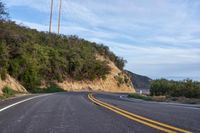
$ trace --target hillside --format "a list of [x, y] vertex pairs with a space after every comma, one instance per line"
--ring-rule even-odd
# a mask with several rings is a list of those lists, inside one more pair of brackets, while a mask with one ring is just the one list
[[29, 91], [34, 91], [34, 89], [39, 87], [43, 88], [50, 85], [50, 84], [55, 83], [61, 87], [66, 90], [85, 90], [83, 89], [117, 92], [133, 92], [134, 90], [130, 81], [127, 75], [123, 72], [123, 68], [125, 63], [124, 59], [117, 56], [112, 52], [110, 51], [108, 47], [91, 42], [81, 39], [76, 36], [70, 36], [51, 34], [44, 32], [39, 32], [36, 30], [15, 24], [15, 22], [11, 21], [0, 21], [0, 76], [2, 80], [7, 80], [5, 75], [9, 75], [15, 79], [20, 83]]
[[133, 84], [136, 89], [150, 89], [150, 83], [152, 80], [152, 79], [146, 76], [139, 75], [131, 72], [130, 71], [126, 71], [130, 77]]
[[119, 92], [123, 93], [128, 92], [126, 93], [134, 92], [134, 89], [131, 81], [129, 77], [123, 72], [118, 68], [117, 68], [115, 64], [107, 59], [103, 58], [105, 57], [98, 56], [97, 59], [103, 61], [107, 60], [109, 68], [111, 68], [110, 74], [106, 75], [106, 80], [101, 79], [97, 79], [92, 81], [84, 81], [86, 80], [79, 81], [67, 80], [58, 84], [60, 87], [70, 91], [72, 90], [75, 91], [84, 91], [82, 90], [97, 91], [114, 92]]

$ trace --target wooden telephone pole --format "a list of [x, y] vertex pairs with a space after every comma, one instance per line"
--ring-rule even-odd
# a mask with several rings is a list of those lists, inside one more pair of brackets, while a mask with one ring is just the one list
[[49, 33], [53, 32], [52, 31], [52, 20], [53, 8], [53, 0], [51, 0], [51, 5], [50, 16], [50, 20], [49, 29]]
[[[49, 33], [53, 32], [52, 31], [52, 23], [53, 9], [53, 2], [55, 1], [51, 0], [51, 4], [50, 15], [50, 20], [49, 29]], [[58, 34], [60, 34], [60, 24], [61, 14], [62, 0], [60, 0], [59, 9], [58, 23]]]
[[60, 25], [61, 13], [62, 4], [62, 0], [60, 0], [59, 11], [58, 24], [58, 34], [60, 34]]

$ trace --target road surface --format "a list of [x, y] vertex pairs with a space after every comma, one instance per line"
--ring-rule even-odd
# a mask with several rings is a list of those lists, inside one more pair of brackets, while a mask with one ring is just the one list
[[88, 93], [84, 92], [77, 93], [69, 92], [65, 92], [63, 93], [58, 93], [46, 95], [33, 95], [22, 97], [0, 102], [0, 133], [149, 133], [172, 132], [193, 132], [200, 133], [200, 108], [196, 107], [172, 105], [155, 103], [133, 100], [122, 98], [120, 94], [102, 94], [96, 93], [88, 96]]

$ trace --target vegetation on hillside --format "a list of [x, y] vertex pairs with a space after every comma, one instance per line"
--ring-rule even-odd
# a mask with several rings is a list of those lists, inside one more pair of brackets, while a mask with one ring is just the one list
[[198, 82], [190, 80], [177, 81], [169, 80], [171, 81], [164, 79], [159, 79], [161, 80], [156, 80], [152, 81], [151, 86], [150, 92], [152, 96], [153, 95], [157, 96], [162, 95], [176, 97], [196, 98], [200, 98], [200, 82]]
[[112, 52], [111, 52], [107, 46], [101, 45], [94, 43], [81, 39], [76, 36], [68, 36], [62, 35], [52, 34], [45, 32], [39, 32], [36, 30], [25, 27], [21, 25], [17, 25], [15, 22], [5, 19], [8, 13], [6, 12], [3, 4], [1, 2], [0, 11], [0, 52], [0, 78], [5, 80], [5, 75], [9, 74], [15, 78], [19, 81], [29, 90], [33, 89], [39, 85], [41, 81], [55, 81], [53, 80], [62, 81], [67, 79], [80, 80], [84, 80], [105, 79], [107, 74], [111, 71], [106, 61], [101, 61], [96, 59], [96, 55], [101, 55], [110, 60], [114, 62], [119, 69], [123, 69], [124, 65], [126, 61], [122, 58], [118, 57]]
[[51, 84], [49, 87], [45, 88], [35, 88], [32, 90], [30, 91], [33, 93], [50, 93], [59, 92], [63, 92], [64, 90], [55, 84]]
[[181, 81], [176, 81], [163, 79], [159, 79], [157, 80], [152, 80], [151, 82], [150, 95], [148, 94], [136, 94], [138, 93], [129, 94], [128, 97], [133, 98], [145, 100], [149, 101], [166, 102], [174, 102], [192, 104], [199, 104], [200, 102], [200, 82], [189, 80], [189, 79]]
[[11, 88], [6, 86], [6, 88], [5, 86], [2, 90], [3, 94], [0, 98], [8, 98], [13, 96], [17, 93]]
[[132, 86], [132, 84], [128, 76], [126, 75], [122, 72], [120, 73], [119, 73], [116, 75], [114, 77], [117, 82], [117, 84], [119, 87], [124, 84], [125, 84], [129, 87], [130, 86]]
[[135, 93], [131, 93], [133, 94], [129, 94], [128, 97], [129, 98], [141, 99], [142, 100], [149, 101], [164, 102], [174, 102], [178, 103], [191, 104], [200, 104], [200, 99], [196, 98], [193, 98], [179, 97], [163, 96], [157, 96], [143, 95]]

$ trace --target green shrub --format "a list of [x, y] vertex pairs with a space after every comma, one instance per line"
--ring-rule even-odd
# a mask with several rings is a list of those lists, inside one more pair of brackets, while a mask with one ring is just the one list
[[53, 85], [49, 87], [44, 91], [47, 93], [61, 92], [64, 91], [63, 89], [55, 85]]
[[115, 76], [114, 77], [117, 82], [117, 85], [120, 86], [123, 84], [124, 84], [124, 79], [120, 76], [119, 75], [119, 74]]
[[171, 80], [171, 81], [165, 79], [161, 79], [159, 80], [155, 80], [151, 82], [151, 87], [150, 91], [151, 95], [158, 96], [164, 95], [167, 96], [178, 97], [195, 98], [200, 98], [200, 82], [196, 82], [191, 80], [175, 81]]
[[63, 92], [64, 90], [56, 85], [51, 85], [50, 87], [44, 88], [34, 88], [32, 91], [32, 93], [52, 93], [59, 92]]
[[16, 92], [12, 89], [9, 87], [5, 87], [3, 89], [2, 88], [3, 96], [7, 98], [7, 97], [14, 96]]

